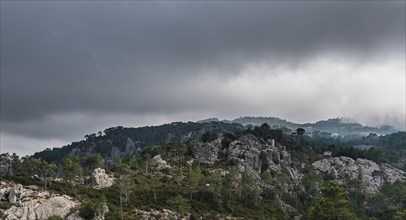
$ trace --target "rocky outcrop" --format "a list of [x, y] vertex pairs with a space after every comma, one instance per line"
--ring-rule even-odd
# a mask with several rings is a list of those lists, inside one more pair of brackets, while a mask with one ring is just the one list
[[320, 160], [313, 163], [312, 165], [316, 172], [322, 175], [329, 175], [337, 180], [340, 184], [344, 184], [348, 181], [352, 179], [360, 178], [365, 186], [364, 193], [369, 194], [378, 192], [385, 182], [386, 181], [392, 183], [398, 180], [406, 180], [406, 173], [389, 165], [385, 164], [380, 166], [374, 162], [369, 160], [358, 158], [356, 161], [348, 157], [340, 156], [342, 157], [337, 157]]
[[113, 185], [114, 181], [114, 179], [110, 177], [106, 174], [104, 169], [100, 168], [97, 168], [92, 172], [91, 177], [92, 184], [94, 188], [99, 189], [109, 187]]
[[155, 156], [151, 159], [152, 165], [157, 166], [157, 167], [160, 171], [160, 169], [170, 168], [170, 167], [167, 163], [166, 161], [161, 158], [161, 155], [157, 155]]
[[24, 193], [24, 190], [21, 184], [16, 184], [8, 190], [8, 200], [11, 205], [13, 205], [20, 206], [22, 198], [26, 196]]
[[40, 191], [29, 189], [24, 189], [21, 184], [12, 185], [8, 185], [2, 183], [0, 187], [7, 190], [0, 190], [5, 193], [0, 197], [4, 198], [8, 198], [11, 208], [3, 211], [6, 220], [19, 219], [23, 220], [40, 219], [47, 219], [51, 216], [59, 216], [63, 218], [70, 212], [70, 209], [75, 207], [80, 204], [68, 196], [64, 195], [63, 196], [51, 194], [47, 191]]
[[57, 215], [63, 217], [68, 214], [71, 208], [77, 206], [77, 203], [71, 200], [69, 196], [63, 195], [65, 196], [57, 196], [42, 200], [32, 200], [24, 202], [20, 208], [15, 206], [5, 211], [5, 214], [8, 215], [6, 219], [46, 219], [51, 216]]
[[119, 158], [124, 157], [138, 151], [137, 147], [136, 149], [136, 144], [131, 138], [127, 138], [127, 142], [123, 152], [119, 147], [115, 146], [112, 146], [110, 153], [110, 158], [109, 156], [106, 160], [108, 164], [114, 164]]
[[286, 151], [285, 147], [281, 146], [275, 147], [275, 143], [271, 140], [266, 142], [259, 139], [252, 135], [244, 135], [237, 140], [232, 142], [227, 149], [224, 150], [223, 154], [226, 155], [228, 163], [237, 167], [238, 171], [252, 174], [258, 178], [262, 172], [269, 170], [273, 173], [278, 174], [285, 170], [291, 179], [298, 183], [300, 178], [300, 175], [295, 167], [292, 163], [290, 154]]
[[230, 144], [226, 151], [227, 159], [229, 164], [236, 165], [239, 172], [244, 172], [255, 176], [259, 179], [259, 174], [261, 170], [262, 161], [260, 159], [260, 154], [263, 149], [263, 146], [255, 136], [251, 135], [246, 135], [235, 141]]
[[385, 180], [391, 183], [392, 183], [398, 180], [406, 180], [406, 172], [403, 171], [399, 169], [395, 168], [390, 165], [386, 164], [382, 164], [380, 167], [382, 172], [384, 173], [384, 176]]
[[222, 140], [218, 139], [211, 142], [203, 143], [198, 143], [194, 150], [194, 157], [198, 163], [210, 164], [214, 164], [218, 159], [218, 153], [221, 146], [221, 141]]
[[[127, 156], [133, 153], [139, 153], [141, 150], [138, 145], [141, 143], [138, 141], [134, 141], [130, 138], [128, 136], [125, 148], [113, 145], [113, 141], [111, 140], [107, 140], [106, 139], [105, 144], [109, 146], [110, 150], [109, 154], [107, 155], [103, 155], [103, 163], [107, 165], [113, 165], [119, 158]], [[90, 142], [86, 148], [74, 148], [69, 152], [68, 157], [73, 157], [77, 156], [82, 157], [89, 157], [94, 156], [97, 152], [95, 151], [97, 144], [94, 142]]]

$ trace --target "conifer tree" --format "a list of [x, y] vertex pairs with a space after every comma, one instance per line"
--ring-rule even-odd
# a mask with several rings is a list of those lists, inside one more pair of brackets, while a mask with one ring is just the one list
[[330, 181], [325, 186], [321, 188], [321, 195], [313, 206], [309, 208], [308, 219], [311, 220], [316, 220], [320, 219], [329, 220], [348, 220], [357, 219], [354, 213], [350, 208], [351, 204], [348, 198], [348, 194], [346, 190], [335, 181]]

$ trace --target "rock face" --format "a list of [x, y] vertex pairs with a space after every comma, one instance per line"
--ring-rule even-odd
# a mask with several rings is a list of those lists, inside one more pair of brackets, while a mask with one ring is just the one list
[[5, 211], [5, 214], [9, 216], [5, 219], [46, 219], [51, 216], [55, 215], [60, 216], [64, 216], [69, 213], [70, 209], [76, 206], [78, 204], [70, 200], [72, 199], [65, 195], [63, 196], [58, 196], [52, 197], [48, 199], [42, 200], [34, 200], [28, 201], [23, 203], [23, 206], [19, 207], [13, 207]]
[[268, 170], [278, 174], [285, 170], [290, 177], [298, 183], [300, 177], [298, 172], [294, 165], [292, 164], [290, 155], [283, 146], [274, 147], [275, 143], [271, 140], [265, 142], [252, 135], [245, 135], [230, 144], [228, 148], [225, 150], [224, 154], [227, 155], [227, 160], [232, 164], [237, 164], [238, 171], [241, 172], [251, 173], [259, 178], [260, 173]]
[[235, 167], [239, 172], [253, 175], [259, 179], [262, 172], [267, 170], [278, 174], [285, 170], [290, 177], [298, 182], [300, 178], [300, 176], [297, 170], [292, 164], [290, 155], [283, 146], [275, 147], [275, 140], [264, 141], [259, 139], [253, 135], [245, 135], [229, 144], [229, 146], [221, 151], [221, 142], [219, 139], [211, 142], [197, 144], [194, 150], [194, 156], [196, 161], [200, 163], [213, 164], [219, 159], [219, 153], [222, 153], [226, 158], [226, 162], [230, 165]]
[[161, 155], [158, 155], [154, 156], [151, 160], [152, 164], [156, 166], [157, 166], [158, 169], [163, 169], [171, 167], [167, 164], [167, 162], [161, 158]]
[[8, 194], [8, 200], [11, 205], [21, 206], [21, 199], [25, 196], [23, 188], [21, 184], [17, 184], [15, 185], [9, 189]]
[[[112, 140], [108, 140], [107, 139], [106, 144], [110, 145], [111, 150], [109, 156], [104, 155], [103, 160], [105, 164], [110, 165], [114, 164], [120, 157], [123, 157], [135, 152], [139, 152], [140, 150], [138, 146], [139, 142], [134, 142], [131, 138], [127, 137], [127, 142], [124, 149], [121, 148], [117, 146], [114, 146]], [[84, 157], [88, 157], [92, 156], [96, 154], [95, 147], [96, 149], [96, 143], [92, 142], [91, 144], [90, 142], [88, 147], [83, 149], [78, 148], [74, 148], [69, 152], [68, 156], [72, 157], [77, 156]]]
[[369, 160], [358, 158], [356, 161], [348, 157], [340, 156], [342, 157], [337, 157], [320, 160], [313, 163], [312, 165], [316, 171], [318, 173], [322, 175], [330, 175], [334, 176], [339, 183], [343, 184], [352, 179], [360, 178], [365, 186], [364, 193], [369, 194], [376, 193], [383, 185], [385, 181], [392, 183], [398, 180], [406, 180], [406, 174], [405, 172], [390, 166], [386, 164], [380, 166], [374, 162]]
[[92, 184], [94, 187], [94, 188], [99, 189], [109, 187], [113, 185], [114, 181], [114, 179], [109, 177], [105, 172], [105, 170], [101, 168], [97, 168], [92, 172], [91, 176]]
[[46, 191], [36, 191], [29, 189], [25, 189], [19, 184], [9, 187], [2, 183], [1, 187], [7, 187], [9, 189], [3, 190], [5, 195], [2, 195], [3, 198], [8, 196], [9, 203], [13, 206], [3, 212], [6, 220], [19, 219], [23, 220], [42, 219], [48, 219], [48, 217], [56, 215], [56, 216], [65, 217], [69, 213], [70, 209], [75, 207], [79, 205], [79, 203], [74, 201], [69, 197], [65, 195], [62, 196], [58, 195], [51, 195]]
[[244, 172], [258, 174], [261, 170], [262, 160], [260, 160], [260, 155], [262, 150], [266, 150], [264, 149], [268, 147], [262, 144], [255, 136], [251, 135], [246, 135], [231, 143], [226, 151], [226, 153], [228, 160], [231, 164], [237, 164], [237, 169], [238, 167], [239, 172]]
[[207, 164], [214, 164], [218, 159], [218, 153], [221, 146], [221, 141], [222, 140], [218, 139], [211, 142], [204, 143], [200, 143], [195, 147], [194, 152], [194, 156], [197, 162]]

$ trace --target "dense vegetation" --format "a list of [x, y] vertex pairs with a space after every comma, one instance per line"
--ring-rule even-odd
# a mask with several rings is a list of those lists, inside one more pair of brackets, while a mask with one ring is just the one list
[[318, 132], [313, 134], [313, 136], [307, 138], [311, 146], [315, 152], [320, 153], [327, 151], [332, 152], [332, 156], [347, 156], [354, 159], [359, 158], [369, 159], [379, 164], [384, 163], [389, 163], [401, 169], [406, 170], [405, 163], [399, 162], [406, 159], [406, 132], [399, 132], [383, 136], [379, 136], [372, 133], [367, 136], [336, 137], [332, 137], [327, 133]]
[[185, 123], [181, 122], [175, 122], [170, 124], [166, 124], [159, 126], [149, 126], [138, 128], [126, 128], [119, 126], [106, 129], [102, 132], [90, 134], [85, 136], [85, 140], [74, 142], [61, 148], [47, 149], [43, 151], [35, 153], [32, 157], [40, 158], [49, 162], [55, 162], [59, 163], [71, 153], [73, 149], [83, 150], [85, 151], [92, 147], [92, 152], [101, 154], [104, 158], [110, 156], [113, 147], [117, 147], [119, 150], [124, 151], [127, 143], [128, 138], [132, 139], [140, 149], [142, 149], [147, 146], [161, 145], [169, 141], [177, 141], [181, 142], [189, 140], [198, 140], [204, 133], [211, 132], [215, 134], [220, 133], [230, 133], [241, 131], [243, 130], [242, 125], [233, 123], [214, 122], [210, 123], [199, 123], [189, 122]]

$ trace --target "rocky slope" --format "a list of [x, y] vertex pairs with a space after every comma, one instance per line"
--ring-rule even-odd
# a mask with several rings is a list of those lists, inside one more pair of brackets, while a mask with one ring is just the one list
[[[109, 138], [105, 143], [113, 145], [106, 157], [100, 159], [109, 170], [109, 175], [104, 169], [98, 168], [90, 172], [86, 159], [80, 159], [79, 167], [87, 172], [88, 176], [79, 178], [72, 183], [86, 192], [88, 188], [93, 188], [89, 193], [88, 198], [93, 198], [95, 193], [103, 192], [108, 199], [107, 204], [96, 213], [96, 219], [103, 219], [104, 213], [117, 217], [120, 211], [118, 208], [124, 201], [126, 206], [125, 215], [133, 217], [137, 216], [143, 219], [155, 219], [154, 215], [170, 217], [191, 216], [191, 207], [206, 211], [213, 205], [220, 206], [229, 202], [223, 209], [214, 211], [209, 219], [219, 214], [249, 216], [250, 209], [255, 213], [261, 209], [257, 207], [272, 207], [271, 212], [286, 216], [280, 219], [304, 219], [306, 209], [313, 204], [320, 194], [323, 184], [331, 180], [336, 180], [351, 194], [350, 184], [362, 182], [362, 188], [365, 198], [361, 204], [373, 204], [368, 199], [380, 192], [384, 192], [389, 183], [404, 184], [397, 180], [406, 180], [406, 173], [387, 164], [378, 164], [372, 161], [360, 158], [355, 160], [348, 157], [333, 157], [329, 154], [322, 155], [310, 149], [310, 143], [305, 146], [305, 140], [298, 136], [285, 136], [286, 142], [271, 133], [263, 135], [265, 127], [260, 133], [255, 131], [214, 136], [220, 138], [204, 143], [197, 141], [184, 143], [172, 141], [160, 146], [155, 146], [144, 151], [136, 146], [140, 143], [124, 135], [120, 137], [122, 148], [117, 147]], [[52, 215], [56, 215], [72, 220], [80, 220], [79, 212], [71, 209], [81, 204], [68, 196], [52, 194], [35, 187], [6, 183], [2, 183], [0, 190], [3, 219], [45, 219]], [[93, 145], [89, 149], [69, 151], [71, 156], [90, 156], [97, 151], [96, 140], [90, 138], [89, 143]], [[9, 168], [12, 161], [8, 156], [1, 165], [7, 174], [12, 174]], [[226, 210], [230, 204], [235, 209], [241, 209], [247, 212], [241, 215]], [[25, 178], [40, 178], [31, 175], [24, 172]], [[86, 208], [86, 199], [81, 198], [82, 206]], [[120, 158], [120, 163], [112, 164], [111, 161]], [[405, 207], [402, 202], [396, 207], [400, 209]], [[23, 170], [30, 170], [31, 166], [27, 164]], [[395, 196], [389, 194], [388, 201]], [[131, 204], [125, 201], [131, 197]], [[122, 153], [114, 153], [114, 149], [118, 150]], [[127, 155], [139, 151], [137, 155]], [[404, 201], [400, 198], [392, 201]], [[4, 206], [5, 202], [12, 207]], [[59, 173], [65, 171], [59, 168]], [[245, 210], [240, 207], [250, 207]]]
[[360, 178], [365, 186], [364, 193], [369, 194], [377, 193], [386, 181], [392, 183], [398, 180], [406, 180], [406, 173], [403, 171], [393, 167], [387, 164], [383, 164], [380, 166], [374, 162], [369, 160], [359, 158], [356, 160], [346, 157], [340, 156], [342, 157], [337, 157], [320, 160], [313, 163], [312, 165], [316, 171], [318, 173], [322, 175], [329, 175], [335, 178], [338, 182], [342, 184], [346, 183], [350, 180]]
[[59, 216], [63, 218], [69, 214], [71, 208], [77, 207], [81, 204], [69, 196], [63, 195], [51, 194], [47, 191], [40, 190], [35, 186], [29, 186], [25, 188], [20, 184], [13, 184], [4, 182], [0, 182], [0, 196], [2, 201], [8, 202], [11, 206], [9, 209], [3, 210], [3, 218], [6, 220], [22, 219], [20, 220], [47, 219], [51, 216]]
[[219, 134], [232, 133], [245, 129], [241, 124], [219, 122], [201, 123], [187, 122], [189, 123], [176, 122], [157, 126], [149, 126], [137, 128], [125, 128], [120, 126], [109, 128], [98, 134], [85, 135], [85, 139], [60, 148], [47, 149], [41, 152], [38, 152], [33, 155], [36, 158], [40, 158], [50, 162], [59, 162], [69, 156], [76, 156], [87, 157], [99, 153], [103, 156], [106, 164], [113, 164], [119, 158], [134, 153], [140, 153], [145, 146], [151, 146], [164, 144], [170, 141], [177, 141], [182, 142], [199, 140], [204, 133], [209, 132], [214, 132]]
[[194, 152], [195, 160], [200, 163], [207, 164], [213, 164], [220, 160], [220, 151], [225, 158], [221, 158], [228, 164], [229, 164], [239, 172], [253, 175], [259, 179], [262, 172], [266, 171], [270, 171], [274, 173], [281, 173], [283, 169], [286, 169], [291, 178], [295, 180], [299, 180], [299, 175], [295, 164], [292, 163], [290, 155], [284, 146], [280, 145], [275, 146], [274, 141], [270, 139], [266, 142], [257, 138], [253, 135], [245, 135], [234, 141], [227, 147], [222, 150], [221, 141], [219, 140], [215, 140], [204, 144], [200, 143], [195, 147]]

